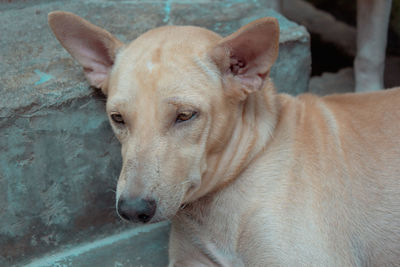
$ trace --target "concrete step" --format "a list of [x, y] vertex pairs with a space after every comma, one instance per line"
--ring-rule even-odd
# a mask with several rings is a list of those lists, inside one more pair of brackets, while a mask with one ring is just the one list
[[168, 250], [167, 252], [169, 224], [166, 222], [140, 227], [139, 227], [117, 233], [104, 238], [95, 240], [70, 247], [57, 252], [42, 256], [29, 262], [16, 264], [28, 267], [48, 267], [61, 266], [65, 267], [70, 266], [78, 267], [91, 266], [138, 267], [168, 266]]

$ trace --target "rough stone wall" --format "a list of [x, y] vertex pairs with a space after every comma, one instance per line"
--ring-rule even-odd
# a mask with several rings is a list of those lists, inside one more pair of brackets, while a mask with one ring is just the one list
[[87, 86], [80, 68], [63, 49], [52, 35], [47, 24], [47, 13], [54, 10], [71, 11], [110, 31], [123, 41], [131, 40], [147, 30], [166, 24], [188, 24], [206, 27], [226, 36], [241, 26], [257, 18], [270, 15], [278, 17], [281, 25], [281, 45], [279, 58], [271, 73], [279, 91], [297, 94], [306, 91], [310, 70], [309, 36], [305, 29], [287, 20], [272, 10], [266, 9], [266, 1], [213, 1], [209, 0], [195, 1], [118, 1], [114, 0], [84, 1], [41, 1], [35, 2], [15, 1], [10, 4], [0, 2], [0, 186], [0, 266], [10, 264], [74, 243], [100, 236], [125, 227], [116, 217], [114, 209], [114, 191], [121, 164], [119, 145], [110, 128], [104, 111], [105, 99], [95, 90]]

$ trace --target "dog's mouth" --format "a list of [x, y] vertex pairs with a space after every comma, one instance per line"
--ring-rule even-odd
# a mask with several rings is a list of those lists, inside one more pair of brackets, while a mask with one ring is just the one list
[[164, 185], [158, 184], [153, 187], [148, 188], [147, 193], [143, 192], [140, 196], [134, 197], [130, 197], [126, 190], [122, 193], [117, 195], [118, 200], [116, 204], [116, 212], [122, 220], [133, 223], [142, 224], [150, 224], [168, 220], [174, 217], [178, 212], [184, 208], [189, 201], [191, 196], [193, 196], [199, 187], [199, 183], [195, 183], [187, 180], [178, 184]]

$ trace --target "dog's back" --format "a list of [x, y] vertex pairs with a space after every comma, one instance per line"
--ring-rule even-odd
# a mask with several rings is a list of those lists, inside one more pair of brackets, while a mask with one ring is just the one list
[[347, 191], [348, 201], [349, 219], [355, 218], [353, 228], [357, 230], [351, 238], [353, 242], [359, 243], [363, 249], [359, 253], [366, 253], [370, 255], [359, 255], [363, 258], [370, 259], [373, 265], [392, 264], [400, 264], [400, 134], [400, 88], [376, 93], [334, 96], [323, 98], [326, 105], [333, 110], [334, 115], [340, 123], [338, 127], [344, 159], [348, 170], [348, 179], [352, 179], [351, 191]]
[[[322, 251], [327, 251], [332, 258], [324, 264], [350, 263], [354, 265], [393, 266], [400, 263], [400, 88], [373, 93], [333, 95], [321, 98], [308, 94], [295, 98], [281, 96], [283, 101], [280, 122], [274, 142], [282, 146], [278, 149], [272, 144], [271, 151], [285, 151], [286, 156], [275, 156], [268, 152], [264, 159], [270, 166], [275, 165], [279, 158], [288, 162], [281, 165], [283, 170], [279, 173], [279, 177], [286, 176], [280, 186], [280, 191], [274, 197], [266, 196], [268, 209], [285, 210], [286, 221], [277, 231], [281, 228], [282, 242], [296, 242], [300, 248], [302, 243], [291, 238], [309, 236], [308, 240], [313, 240], [314, 244], [303, 244], [309, 252], [313, 250], [321, 257]], [[293, 233], [288, 236], [282, 229], [292, 229]], [[291, 207], [290, 212], [283, 207]], [[294, 229], [302, 229], [297, 234]], [[270, 183], [263, 187], [272, 187]]]

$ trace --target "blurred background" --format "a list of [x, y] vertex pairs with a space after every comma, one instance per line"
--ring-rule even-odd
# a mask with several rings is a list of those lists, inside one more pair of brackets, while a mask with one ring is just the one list
[[[167, 266], [168, 222], [141, 227], [121, 222], [114, 209], [115, 188], [121, 165], [119, 145], [109, 126], [105, 112], [105, 98], [98, 90], [88, 87], [80, 67], [61, 46], [51, 33], [47, 23], [47, 13], [56, 10], [70, 11], [106, 29], [126, 43], [148, 30], [163, 25], [195, 25], [205, 27], [225, 36], [257, 18], [271, 16], [278, 18], [281, 29], [279, 58], [270, 73], [278, 91], [296, 95], [307, 91], [321, 95], [354, 91], [353, 62], [356, 51], [356, 1], [302, 0], [283, 0], [278, 13], [275, 2], [267, 0], [194, 0], [125, 0], [0, 0], [0, 231], [0, 266]], [[385, 87], [400, 86], [400, 0], [393, 0], [386, 53]]]

